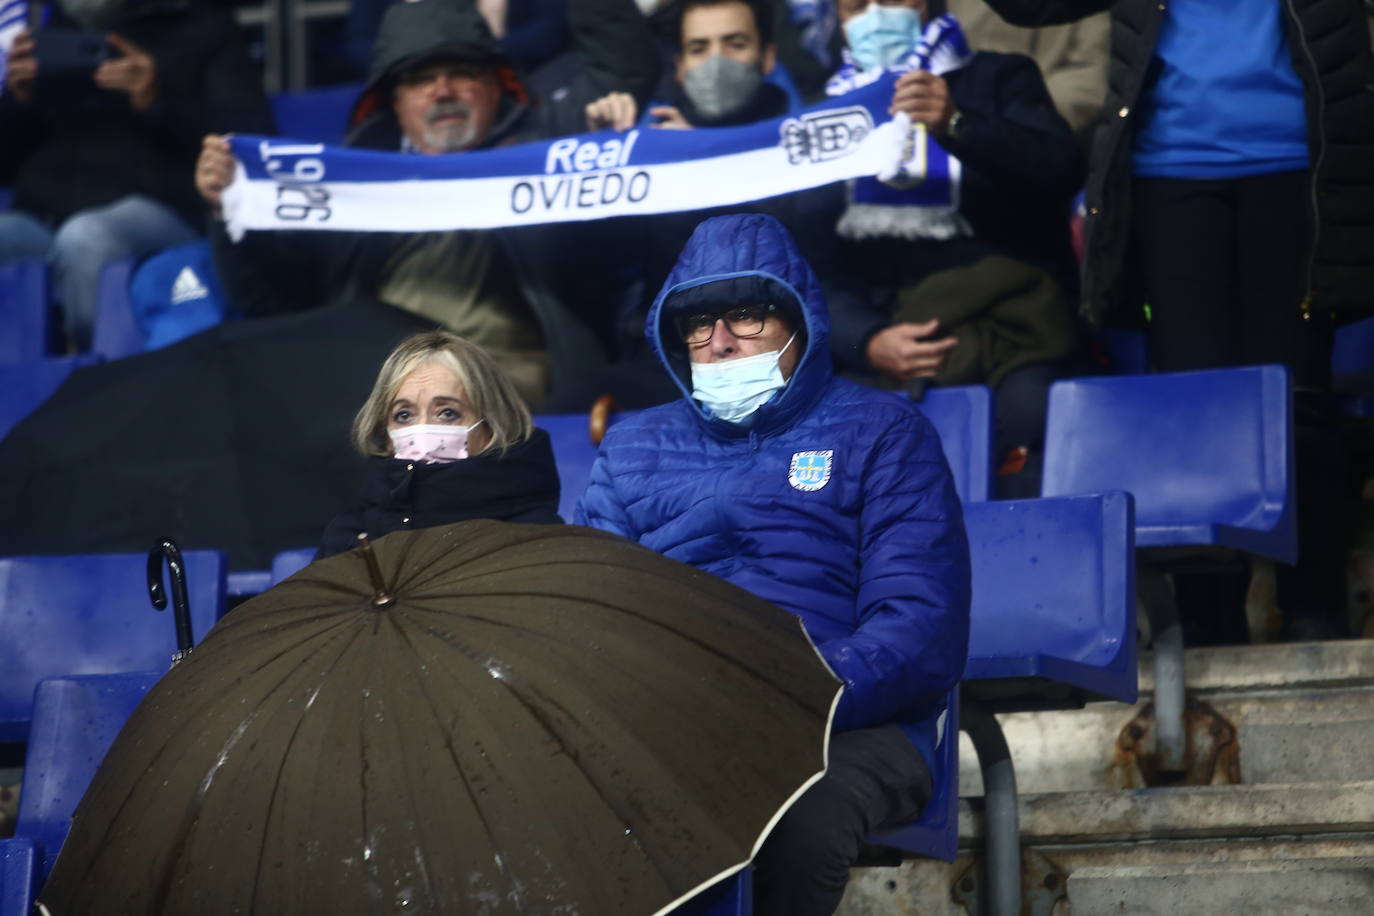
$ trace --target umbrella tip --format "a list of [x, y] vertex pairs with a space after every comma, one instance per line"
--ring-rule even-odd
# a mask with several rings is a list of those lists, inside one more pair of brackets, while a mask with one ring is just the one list
[[378, 608], [385, 607], [393, 603], [395, 599], [389, 592], [376, 557], [370, 546], [370, 541], [365, 531], [357, 536], [358, 547], [368, 568], [368, 572], [374, 591], [373, 605]]

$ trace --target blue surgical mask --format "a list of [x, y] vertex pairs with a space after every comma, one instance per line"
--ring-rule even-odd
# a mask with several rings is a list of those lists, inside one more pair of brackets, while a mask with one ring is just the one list
[[911, 7], [883, 5], [872, 2], [863, 13], [845, 22], [843, 26], [850, 53], [856, 65], [863, 70], [869, 70], [895, 67], [916, 45], [921, 38], [922, 26], [920, 13]]
[[781, 350], [715, 363], [691, 363], [693, 389], [692, 395], [712, 417], [732, 423], [742, 423], [786, 384], [779, 366], [780, 358], [796, 338], [795, 332]]

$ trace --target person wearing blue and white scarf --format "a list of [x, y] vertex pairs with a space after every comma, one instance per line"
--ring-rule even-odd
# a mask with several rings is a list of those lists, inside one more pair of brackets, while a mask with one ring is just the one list
[[[1076, 267], [1069, 242], [1069, 202], [1082, 184], [1085, 166], [1069, 126], [1057, 112], [1036, 64], [1028, 57], [970, 50], [954, 17], [940, 16], [925, 23], [925, 0], [880, 3], [863, 0], [840, 0], [838, 8], [847, 44], [845, 62], [830, 82], [829, 92], [838, 94], [898, 72], [891, 110], [914, 124], [913, 147], [919, 153], [922, 134], [932, 142], [926, 154], [948, 153], [954, 192], [941, 200], [897, 175], [851, 182], [837, 212], [837, 231], [843, 240], [835, 262], [826, 272], [834, 319], [832, 348], [839, 366], [857, 374], [876, 374], [894, 385], [929, 379], [941, 380], [959, 340], [937, 318], [905, 319], [898, 312], [898, 295], [945, 271], [996, 262], [1032, 278], [1047, 273], [1064, 301], [1056, 305], [1070, 323], [1069, 305], [1076, 285]], [[1038, 408], [999, 416], [999, 447], [1013, 448], [1041, 435]], [[1019, 398], [1009, 391], [1001, 401], [1039, 403], [1047, 380], [1038, 378], [1035, 397]], [[1017, 372], [995, 381], [1015, 386]]]

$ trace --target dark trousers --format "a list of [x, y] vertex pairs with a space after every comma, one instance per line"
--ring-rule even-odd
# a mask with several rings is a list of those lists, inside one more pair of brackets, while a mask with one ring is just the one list
[[886, 726], [838, 733], [830, 738], [828, 771], [781, 818], [755, 858], [755, 916], [828, 916], [837, 908], [843, 896], [851, 864], [857, 859], [863, 840], [874, 831], [916, 820], [932, 795], [932, 780], [927, 764], [899, 727]]
[[1329, 362], [1328, 330], [1321, 315], [1304, 321], [1301, 306], [1306, 287], [1311, 229], [1307, 211], [1308, 173], [1287, 172], [1227, 180], [1134, 179], [1134, 247], [1151, 313], [1150, 336], [1156, 368], [1166, 372], [1270, 363], [1286, 364], [1302, 382], [1311, 373], [1323, 376], [1320, 351], [1325, 350]]
[[[1227, 180], [1134, 179], [1133, 189], [1133, 243], [1151, 313], [1149, 331], [1155, 366], [1164, 372], [1274, 363], [1288, 366], [1298, 387], [1322, 390], [1329, 386], [1331, 331], [1329, 315], [1316, 311], [1305, 319], [1301, 307], [1306, 288], [1311, 228], [1307, 205], [1310, 184], [1307, 172], [1287, 172]], [[1301, 638], [1341, 635], [1343, 544], [1337, 533], [1344, 471], [1339, 442], [1321, 394], [1304, 394], [1297, 403], [1296, 443], [1298, 486], [1299, 567], [1279, 567], [1279, 601], [1289, 621], [1290, 636]], [[1240, 606], [1246, 588], [1243, 576], [1227, 583], [1214, 577], [1185, 583], [1180, 576], [1178, 599], [1196, 643], [1245, 642], [1245, 625]], [[1191, 604], [1206, 616], [1188, 613]]]

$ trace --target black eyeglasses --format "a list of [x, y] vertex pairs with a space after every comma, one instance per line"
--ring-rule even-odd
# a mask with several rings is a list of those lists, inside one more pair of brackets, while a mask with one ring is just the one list
[[689, 345], [703, 344], [711, 340], [717, 320], [723, 320], [731, 334], [740, 338], [753, 338], [764, 331], [767, 315], [777, 309], [775, 304], [736, 306], [708, 312], [692, 313], [676, 317], [676, 325], [682, 340]]

